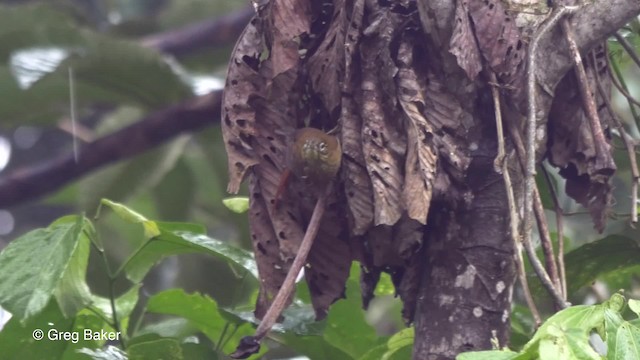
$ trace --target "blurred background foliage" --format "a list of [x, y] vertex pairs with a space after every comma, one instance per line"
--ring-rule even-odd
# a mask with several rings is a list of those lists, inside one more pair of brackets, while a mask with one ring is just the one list
[[[150, 40], [201, 22], [211, 22], [223, 16], [251, 11], [248, 2], [231, 0], [0, 0], [0, 178], [19, 169], [34, 167], [74, 150], [74, 142], [89, 142], [140, 120], [146, 115], [193, 97], [222, 89], [228, 56], [239, 33], [230, 30], [216, 46], [195, 47], [176, 55], [158, 50]], [[251, 249], [246, 215], [232, 213], [221, 202], [226, 196], [226, 159], [219, 126], [219, 114], [211, 113], [211, 126], [197, 132], [179, 135], [163, 145], [142, 154], [95, 171], [45, 197], [8, 207], [0, 203], [0, 248], [31, 229], [43, 227], [63, 215], [84, 213], [92, 217], [102, 197], [128, 205], [151, 219], [204, 224], [209, 236], [245, 249]], [[548, 166], [561, 205], [566, 213], [564, 221], [567, 258], [567, 269], [571, 303], [597, 303], [622, 287], [632, 297], [640, 298], [640, 232], [629, 225], [631, 180], [629, 159], [619, 138], [614, 136], [618, 169], [615, 181], [616, 204], [604, 234], [597, 234], [586, 211], [563, 194], [564, 183]], [[141, 293], [142, 298], [170, 288], [181, 288], [188, 293], [197, 291], [210, 296], [223, 308], [233, 308], [249, 311], [257, 289], [256, 282], [247, 280], [228, 262], [207, 256], [190, 254], [167, 258], [146, 277]], [[378, 336], [389, 336], [404, 328], [400, 320], [400, 302], [394, 298], [389, 280], [385, 277], [377, 289], [379, 295], [365, 315], [367, 323], [350, 322], [355, 328], [326, 336], [336, 342], [330, 347], [321, 342], [296, 342], [292, 333], [274, 335], [289, 347], [272, 346], [264, 358], [281, 358], [305, 352], [302, 348], [314, 346], [330, 353], [335, 346], [355, 357], [381, 342]], [[111, 213], [104, 213], [96, 223], [112, 261], [120, 263], [143, 239], [141, 227], [121, 222]], [[610, 53], [632, 95], [640, 99], [640, 69], [613, 40]], [[514, 346], [523, 345], [533, 332], [532, 321], [516, 289], [512, 325]], [[360, 306], [357, 273], [355, 268], [347, 291], [348, 299], [336, 304], [327, 322], [341, 316], [347, 319]], [[640, 140], [638, 113], [619, 93], [614, 92], [614, 104], [630, 135]], [[97, 295], [107, 296], [106, 280], [97, 255], [92, 252], [88, 272], [88, 284]], [[555, 235], [555, 214], [546, 183], [541, 177], [538, 182], [543, 195], [551, 230]], [[300, 309], [293, 307], [313, 328], [303, 285], [299, 288]], [[637, 20], [621, 33], [640, 51]], [[533, 283], [534, 293], [548, 314], [554, 310], [542, 288]], [[369, 333], [370, 343], [351, 343], [349, 335]], [[130, 286], [125, 279], [119, 279], [116, 288], [121, 293]], [[75, 96], [70, 98], [70, 85], [74, 86]], [[589, 248], [581, 246], [599, 240]]]

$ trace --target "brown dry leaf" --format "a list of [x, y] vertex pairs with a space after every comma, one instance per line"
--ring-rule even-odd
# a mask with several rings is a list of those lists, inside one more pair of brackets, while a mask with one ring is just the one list
[[240, 37], [232, 53], [231, 60], [229, 64], [223, 100], [222, 123], [223, 136], [228, 156], [228, 169], [230, 178], [227, 191], [231, 193], [237, 193], [248, 169], [258, 163], [248, 138], [256, 135], [256, 124], [255, 111], [248, 103], [251, 96], [262, 91], [264, 87], [264, 80], [259, 73], [260, 58], [263, 48], [261, 33], [261, 21], [255, 17], [247, 26]]
[[[566, 193], [579, 203], [589, 209], [596, 229], [601, 233], [604, 229], [612, 197], [611, 177], [616, 169], [608, 143], [604, 147], [610, 151], [602, 155], [597, 154], [595, 140], [587, 117], [582, 108], [582, 102], [577, 84], [577, 80], [573, 72], [568, 72], [556, 89], [556, 93], [549, 113], [548, 134], [549, 143], [548, 148], [549, 162], [560, 169], [560, 175], [567, 179], [566, 188]], [[592, 94], [596, 87], [594, 70], [599, 71], [600, 76], [603, 80], [606, 73], [603, 69], [604, 63], [600, 61], [596, 70], [589, 60], [585, 65]], [[603, 129], [607, 130], [611, 118], [605, 106], [602, 97], [598, 94], [597, 98], [598, 113]], [[605, 87], [610, 89], [610, 84]]]
[[390, 43], [394, 37], [391, 15], [373, 5], [374, 10], [369, 16], [369, 23], [375, 24], [366, 29], [360, 45], [360, 55], [362, 68], [361, 99], [357, 99], [361, 105], [361, 114], [363, 121], [362, 140], [366, 166], [373, 185], [374, 203], [374, 225], [394, 225], [403, 213], [402, 191], [403, 181], [402, 158], [406, 150], [405, 136], [399, 129], [401, 123], [395, 120], [400, 118], [396, 106], [394, 77], [397, 69], [390, 55]]
[[466, 7], [467, 1], [456, 1], [455, 22], [449, 46], [449, 52], [456, 57], [458, 65], [465, 71], [470, 80], [474, 80], [482, 68], [480, 54], [469, 18], [468, 11]]
[[272, 301], [277, 293], [286, 275], [286, 268], [280, 256], [280, 251], [277, 238], [273, 230], [264, 198], [260, 195], [259, 181], [255, 176], [251, 176], [249, 184], [249, 189], [251, 198], [249, 214], [250, 229], [252, 240], [253, 249], [261, 281], [255, 311], [255, 316], [260, 319], [263, 317]]
[[398, 53], [399, 72], [397, 77], [398, 99], [405, 115], [407, 138], [407, 151], [405, 167], [405, 181], [403, 191], [403, 199], [409, 218], [419, 221], [422, 225], [426, 224], [436, 173], [437, 151], [432, 140], [434, 135], [432, 127], [420, 110], [425, 108], [424, 94], [426, 85], [419, 83], [419, 79], [414, 69], [413, 47], [409, 43], [402, 41]]
[[[341, 205], [344, 200], [335, 196], [337, 188], [327, 200], [327, 208], [323, 217], [319, 231], [308, 257], [308, 264], [305, 270], [305, 275], [309, 288], [312, 302], [316, 315], [317, 320], [323, 319], [326, 315], [330, 306], [338, 299], [344, 297], [345, 284], [348, 277], [352, 258], [348, 237], [347, 223]], [[311, 209], [308, 210], [309, 216], [311, 215]]]
[[268, 33], [272, 35], [271, 58], [273, 61], [273, 76], [275, 77], [297, 66], [300, 60], [300, 44], [302, 35], [309, 33], [311, 22], [311, 6], [309, 1], [303, 0], [272, 0], [269, 5], [269, 29]]
[[344, 79], [345, 31], [348, 27], [347, 10], [343, 0], [336, 0], [334, 3], [334, 12], [330, 26], [321, 43], [316, 51], [309, 59], [308, 66], [311, 83], [316, 94], [320, 98], [328, 112], [331, 113], [339, 106], [340, 102], [342, 85], [341, 83]]
[[410, 258], [404, 268], [402, 274], [399, 278], [399, 283], [396, 284], [396, 291], [403, 303], [402, 316], [404, 321], [407, 326], [413, 322], [417, 301], [417, 296], [421, 280], [421, 275], [423, 270], [424, 256], [422, 252], [415, 252]]
[[365, 234], [372, 225], [374, 216], [373, 192], [371, 181], [367, 173], [362, 146], [362, 120], [360, 116], [358, 107], [352, 95], [357, 92], [356, 83], [353, 79], [353, 61], [360, 38], [360, 33], [364, 12], [364, 0], [357, 0], [354, 4], [347, 28], [344, 47], [345, 51], [345, 67], [341, 102], [340, 135], [343, 152], [343, 160], [341, 176], [344, 186], [348, 208], [349, 227], [352, 235], [356, 236]]
[[351, 97], [344, 96], [342, 100], [341, 133], [341, 142], [343, 151], [342, 180], [349, 212], [348, 215], [352, 235], [362, 235], [366, 233], [373, 224], [374, 210], [372, 185], [366, 169], [361, 139], [362, 138], [361, 131], [362, 121], [358, 115], [357, 109], [356, 105]]
[[524, 79], [524, 73], [526, 49], [521, 39], [520, 32], [513, 19], [506, 10], [501, 0], [462, 0], [466, 5], [473, 24], [474, 32], [480, 52], [491, 68], [498, 76], [502, 85], [515, 85]]

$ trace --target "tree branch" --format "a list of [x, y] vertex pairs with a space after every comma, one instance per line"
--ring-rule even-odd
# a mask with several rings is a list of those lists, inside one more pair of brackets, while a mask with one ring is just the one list
[[247, 7], [241, 10], [220, 17], [189, 25], [179, 29], [174, 29], [161, 33], [152, 35], [141, 39], [141, 45], [148, 47], [153, 48], [161, 52], [177, 56], [183, 56], [204, 48], [212, 48], [232, 44], [239, 36], [254, 14], [252, 7]]
[[38, 164], [16, 169], [0, 178], [0, 207], [7, 207], [37, 198], [60, 188], [69, 182], [86, 174], [102, 166], [128, 158], [153, 148], [184, 132], [196, 130], [219, 121], [218, 115], [221, 111], [221, 103], [222, 91], [219, 90], [204, 96], [193, 98], [151, 114], [131, 125], [80, 147], [76, 162], [72, 152]]
[[[640, 13], [640, 2], [636, 0], [594, 0], [581, 7], [569, 20], [574, 31], [574, 39], [577, 46], [581, 51], [589, 50], [606, 39]], [[565, 40], [561, 28], [557, 28], [542, 38], [537, 56], [538, 62], [546, 65], [536, 72], [536, 77], [541, 86], [548, 91], [554, 89], [566, 72], [570, 70], [573, 64], [569, 47]], [[553, 91], [548, 96], [550, 102]]]

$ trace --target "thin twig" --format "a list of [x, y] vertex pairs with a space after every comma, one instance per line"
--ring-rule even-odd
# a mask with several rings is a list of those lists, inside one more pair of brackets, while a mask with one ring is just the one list
[[[542, 247], [546, 265], [549, 276], [554, 284], [556, 284], [556, 288], [560, 289], [561, 285], [560, 276], [558, 270], [559, 266], [554, 259], [555, 257], [552, 242], [544, 208], [542, 202], [538, 187], [534, 185], [533, 202], [534, 213], [538, 227]], [[524, 173], [526, 166], [526, 159], [525, 150], [521, 134], [511, 123], [508, 123], [510, 134], [515, 146], [517, 155], [522, 170]]]
[[98, 252], [102, 259], [105, 272], [107, 276], [108, 284], [108, 290], [111, 310], [112, 320], [113, 327], [116, 333], [120, 334], [118, 340], [123, 349], [126, 349], [126, 333], [123, 334], [118, 317], [117, 312], [117, 308], [115, 302], [115, 294], [114, 287], [117, 276], [114, 276], [111, 270], [109, 262], [104, 249], [99, 247], [92, 241], [91, 243]]
[[566, 269], [564, 259], [564, 246], [563, 223], [563, 210], [559, 203], [556, 191], [550, 175], [544, 166], [541, 166], [543, 174], [547, 182], [549, 190], [554, 206], [556, 221], [556, 230], [558, 245], [557, 262], [559, 270], [559, 276], [560, 280], [561, 292], [563, 299], [567, 300]]
[[640, 102], [636, 99], [627, 91], [626, 86], [623, 86], [619, 81], [617, 76], [617, 71], [614, 71], [613, 66], [609, 57], [609, 52], [608, 45], [609, 44], [605, 43], [606, 55], [605, 59], [607, 64], [607, 69], [613, 84], [617, 89], [627, 100], [632, 111], [635, 111], [634, 105], [640, 106]]
[[634, 47], [627, 41], [628, 40], [616, 32], [613, 34], [616, 39], [622, 46], [627, 52], [632, 60], [636, 63], [636, 65], [640, 67], [640, 58], [637, 53], [636, 54]]
[[[595, 72], [595, 78], [598, 90], [601, 95], [618, 131], [627, 151], [630, 161], [632, 178], [631, 181], [632, 186], [631, 193], [632, 200], [631, 207], [631, 223], [633, 224], [638, 221], [638, 217], [636, 208], [638, 201], [638, 184], [640, 180], [640, 174], [637, 163], [635, 151], [635, 145], [623, 126], [614, 109], [610, 101], [609, 96], [606, 92], [603, 86], [597, 70]], [[596, 58], [592, 53], [592, 61], [595, 67]]]
[[523, 243], [528, 256], [534, 270], [542, 283], [559, 307], [566, 308], [567, 304], [554, 285], [536, 255], [532, 243], [532, 222], [533, 197], [535, 186], [535, 168], [536, 164], [535, 141], [536, 117], [537, 117], [536, 104], [536, 64], [536, 58], [541, 38], [546, 34], [566, 15], [577, 9], [577, 7], [559, 7], [537, 32], [534, 37], [531, 43], [527, 60], [527, 86], [528, 110], [526, 140], [526, 160], [524, 205], [524, 230]]
[[588, 118], [594, 140], [596, 153], [596, 162], [601, 162], [600, 166], [609, 166], [604, 162], [607, 162], [609, 149], [606, 147], [608, 143], [605, 138], [599, 118], [594, 96], [590, 95], [592, 94], [580, 52], [574, 39], [575, 37], [571, 26], [566, 18], [561, 19], [561, 25], [570, 49], [572, 56], [572, 60], [574, 64], [574, 71], [578, 81], [578, 86], [583, 104], [584, 109]]
[[513, 187], [508, 168], [508, 159], [506, 155], [499, 93], [497, 85], [497, 79], [493, 71], [491, 74], [491, 89], [494, 101], [496, 124], [498, 143], [498, 153], [494, 162], [494, 167], [502, 173], [504, 183], [508, 201], [510, 230], [511, 239], [514, 246], [514, 253], [519, 281], [520, 281], [524, 294], [526, 302], [531, 312], [537, 328], [542, 322], [539, 311], [534, 301], [528, 283], [522, 253], [522, 245], [520, 241], [518, 226], [519, 218], [516, 209]]
[[296, 278], [305, 264], [309, 253], [319, 229], [325, 209], [326, 199], [332, 186], [331, 182], [318, 198], [306, 231], [303, 238], [298, 251], [284, 280], [279, 290], [270, 306], [256, 330], [254, 336], [248, 336], [243, 338], [234, 353], [230, 355], [233, 358], [242, 359], [258, 352], [260, 348], [260, 342], [269, 331], [277, 320], [286, 305], [287, 301], [293, 292]]

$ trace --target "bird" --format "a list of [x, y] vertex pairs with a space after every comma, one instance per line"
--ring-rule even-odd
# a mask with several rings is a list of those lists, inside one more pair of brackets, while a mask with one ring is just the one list
[[284, 192], [289, 180], [292, 175], [300, 180], [313, 191], [315, 191], [319, 194], [323, 192], [328, 185], [336, 176], [340, 168], [342, 156], [342, 151], [339, 140], [334, 136], [327, 133], [319, 129], [308, 127], [294, 130], [293, 136], [293, 140], [288, 147], [286, 156], [287, 166], [282, 175], [277, 190], [274, 205], [277, 205], [278, 201]]

